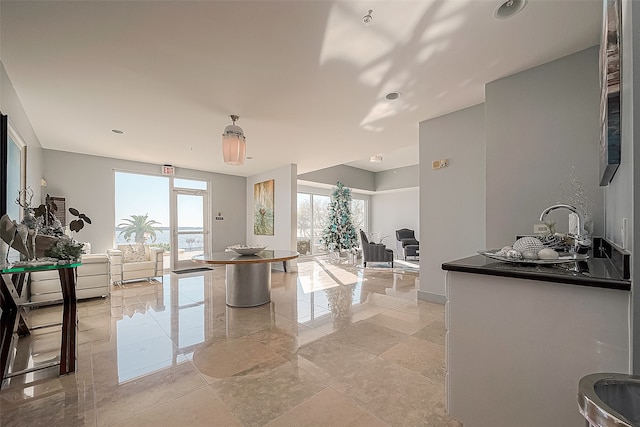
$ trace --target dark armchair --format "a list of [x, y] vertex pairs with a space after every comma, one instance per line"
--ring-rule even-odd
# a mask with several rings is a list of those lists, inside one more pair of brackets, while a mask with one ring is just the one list
[[384, 244], [380, 243], [369, 242], [364, 232], [360, 230], [363, 258], [363, 264], [365, 268], [368, 262], [387, 262], [391, 263], [391, 267], [393, 268], [394, 257], [393, 250], [387, 249]]
[[415, 259], [419, 254], [419, 241], [415, 239], [414, 230], [405, 228], [397, 230], [396, 231], [397, 249], [398, 253], [402, 255], [405, 261], [406, 261], [407, 256], [413, 256]]

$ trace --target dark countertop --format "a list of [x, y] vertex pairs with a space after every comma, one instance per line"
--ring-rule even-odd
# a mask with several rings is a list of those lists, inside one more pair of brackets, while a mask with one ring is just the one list
[[[495, 260], [481, 255], [473, 256], [441, 264], [443, 270], [478, 274], [517, 278], [603, 288], [629, 291], [632, 283], [624, 278], [608, 258], [596, 258], [592, 257], [585, 261], [550, 266], [546, 265], [539, 265], [512, 263]], [[575, 267], [579, 271], [571, 271]]]

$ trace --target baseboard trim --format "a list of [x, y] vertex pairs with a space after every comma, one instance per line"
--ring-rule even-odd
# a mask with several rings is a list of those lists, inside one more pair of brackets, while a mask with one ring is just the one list
[[447, 301], [446, 296], [429, 292], [426, 292], [418, 290], [417, 295], [417, 299], [423, 301], [424, 301], [441, 304], [444, 305]]

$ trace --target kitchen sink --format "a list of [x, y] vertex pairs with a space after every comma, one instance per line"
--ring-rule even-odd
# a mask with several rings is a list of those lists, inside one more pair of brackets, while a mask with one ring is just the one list
[[592, 426], [606, 427], [615, 426], [640, 426], [640, 376], [617, 373], [594, 373], [584, 377], [579, 381], [578, 394], [578, 403], [580, 412]]

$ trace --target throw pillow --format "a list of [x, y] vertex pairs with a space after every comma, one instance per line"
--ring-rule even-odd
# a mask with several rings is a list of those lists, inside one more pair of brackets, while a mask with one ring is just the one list
[[123, 263], [139, 262], [148, 261], [144, 245], [128, 245], [125, 250], [123, 254]]

